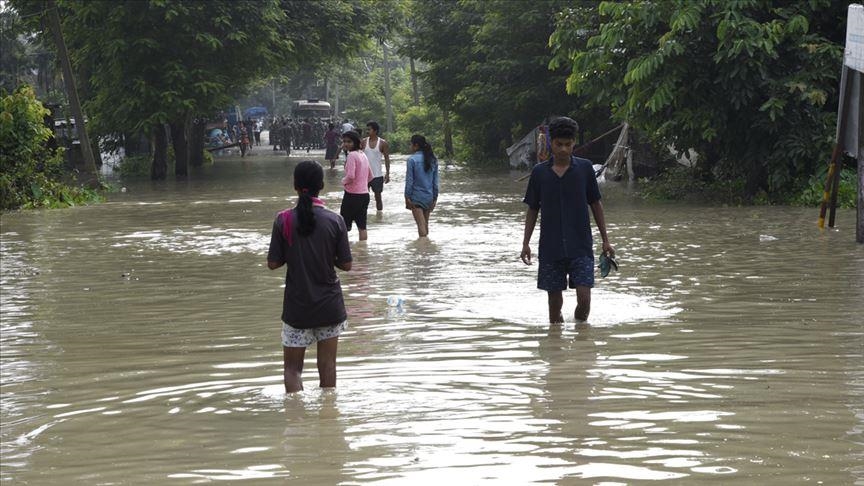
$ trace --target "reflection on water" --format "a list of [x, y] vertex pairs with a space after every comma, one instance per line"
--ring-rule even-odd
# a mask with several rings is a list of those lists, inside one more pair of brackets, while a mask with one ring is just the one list
[[[653, 480], [687, 483], [864, 483], [864, 249], [853, 244], [854, 213], [839, 212], [839, 231], [817, 232], [813, 210], [786, 208], [719, 208], [646, 205], [615, 187], [605, 187], [605, 205], [621, 268], [596, 284], [590, 327], [552, 326], [545, 322], [546, 296], [535, 287], [536, 268], [518, 262], [524, 208], [518, 175], [451, 169], [442, 172], [442, 193], [428, 239], [418, 240], [413, 219], [400, 205], [404, 159], [396, 159], [381, 214], [370, 213], [369, 242], [352, 242], [355, 270], [341, 275], [351, 322], [340, 343], [338, 390], [319, 391], [312, 351], [306, 366], [307, 392], [286, 398], [282, 392], [279, 329], [283, 274], [263, 266], [273, 214], [290, 203], [290, 173], [297, 160], [259, 153], [242, 161], [224, 157], [185, 182], [124, 181], [127, 190], [101, 206], [2, 215], [0, 460], [2, 480], [36, 484], [193, 483], [221, 480], [294, 480], [310, 484], [451, 482], [455, 484], [617, 484]], [[338, 210], [340, 171], [326, 171], [325, 202]], [[565, 315], [572, 314], [575, 295], [565, 296]]]

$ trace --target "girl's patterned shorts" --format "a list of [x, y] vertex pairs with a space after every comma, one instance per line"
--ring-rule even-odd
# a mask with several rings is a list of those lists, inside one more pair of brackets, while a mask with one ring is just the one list
[[283, 322], [282, 331], [282, 345], [286, 347], [307, 347], [319, 341], [339, 336], [347, 328], [347, 320], [337, 324], [329, 326], [306, 329], [301, 329], [295, 328]]

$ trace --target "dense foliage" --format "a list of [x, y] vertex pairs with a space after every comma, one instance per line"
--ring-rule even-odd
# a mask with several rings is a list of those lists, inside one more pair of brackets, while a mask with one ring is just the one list
[[[586, 141], [626, 120], [638, 131], [641, 153], [669, 154], [666, 174], [654, 181], [654, 194], [675, 197], [714, 191], [728, 201], [790, 202], [806, 200], [826, 162], [834, 139], [839, 68], [845, 31], [846, 0], [688, 0], [603, 2], [482, 0], [211, 0], [205, 3], [176, 0], [57, 0], [85, 107], [96, 135], [145, 131], [156, 144], [151, 176], [164, 178], [169, 168], [166, 123], [174, 140], [190, 137], [191, 148], [174, 145], [176, 174], [185, 174], [185, 153], [202, 163], [204, 121], [234, 104], [270, 106], [273, 114], [288, 115], [291, 100], [308, 97], [325, 98], [361, 126], [370, 119], [379, 121], [396, 152], [412, 133], [424, 133], [440, 155], [456, 152], [456, 159], [467, 163], [504, 165], [504, 149], [549, 116], [568, 115], [579, 121]], [[9, 0], [36, 33], [44, 0]], [[20, 42], [33, 36], [18, 27], [4, 36], [5, 58], [24, 59]], [[672, 154], [692, 150], [698, 155], [694, 168], [674, 165]]]
[[567, 84], [570, 93], [587, 97], [593, 103], [611, 107], [614, 118], [626, 120], [644, 133], [649, 134], [656, 145], [671, 147], [680, 152], [693, 148], [699, 155], [694, 176], [702, 182], [744, 180], [741, 190], [746, 198], [762, 190], [773, 200], [782, 199], [802, 187], [830, 153], [836, 120], [838, 75], [840, 71], [846, 2], [827, 0], [774, 1], [770, 0], [672, 0], [663, 2], [602, 2], [596, 13], [580, 7], [561, 12], [551, 43], [557, 54], [553, 67], [564, 62], [572, 67]]
[[[185, 175], [187, 155], [200, 164], [203, 159], [203, 146], [199, 143], [185, 144], [187, 134], [194, 143], [202, 138], [205, 121], [252, 90], [257, 83], [277, 72], [331, 59], [357, 51], [372, 28], [364, 28], [368, 2], [276, 0], [255, 1], [213, 0], [206, 2], [190, 2], [171, 0], [148, 0], [119, 2], [111, 0], [58, 0], [65, 36], [79, 76], [80, 90], [95, 135], [145, 132], [153, 137], [155, 150], [151, 176], [158, 179], [167, 176], [166, 123], [171, 127], [178, 175]], [[38, 0], [14, 0], [14, 4], [23, 11], [38, 13], [43, 3]]]
[[4, 66], [0, 73], [0, 89], [8, 93], [14, 91], [21, 83], [22, 73], [34, 65], [33, 59], [28, 51], [28, 45], [20, 40], [26, 35], [26, 31], [18, 13], [11, 9], [0, 10], [0, 66]]
[[565, 0], [541, 0], [529, 2], [515, 2], [507, 0], [463, 0], [456, 4], [447, 0], [426, 0], [417, 2], [412, 23], [411, 52], [429, 65], [423, 75], [430, 86], [430, 101], [443, 110], [454, 113], [463, 144], [464, 155], [473, 160], [490, 158], [503, 161], [505, 148], [551, 115], [570, 115], [589, 127], [607, 127], [609, 122], [584, 108], [577, 97], [570, 96], [565, 92], [566, 69], [548, 69], [552, 54], [548, 46], [548, 40], [553, 31], [556, 14], [574, 2]]
[[49, 148], [48, 142], [52, 135], [51, 130], [44, 126], [43, 118], [49, 113], [36, 98], [32, 88], [25, 85], [11, 94], [3, 96], [0, 102], [0, 156], [0, 209], [10, 209], [41, 206], [52, 207], [72, 205], [97, 198], [96, 193], [64, 183], [62, 169], [62, 151]]

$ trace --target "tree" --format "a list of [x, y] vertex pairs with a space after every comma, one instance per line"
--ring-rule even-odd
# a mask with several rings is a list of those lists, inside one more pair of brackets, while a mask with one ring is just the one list
[[[71, 38], [78, 67], [91, 72], [87, 106], [99, 134], [150, 132], [156, 144], [151, 175], [155, 180], [167, 176], [165, 124], [170, 124], [172, 128], [178, 175], [184, 175], [187, 149], [184, 135], [192, 132], [192, 139], [203, 138], [203, 127], [208, 117], [244, 91], [252, 79], [281, 59], [281, 54], [291, 46], [277, 35], [277, 26], [284, 17], [275, 0], [255, 2], [216, 0], [208, 2], [183, 2], [168, 0], [152, 0], [131, 2], [64, 0], [64, 27]], [[199, 146], [188, 153], [200, 156], [204, 148]], [[255, 25], [249, 23], [248, 18], [256, 18]]]
[[64, 23], [75, 40], [78, 66], [84, 69], [93, 65], [88, 103], [97, 129], [104, 133], [148, 131], [158, 145], [154, 151], [152, 177], [158, 179], [167, 176], [165, 124], [170, 125], [177, 161], [176, 174], [185, 175], [186, 133], [192, 144], [189, 152], [193, 165], [200, 163], [204, 128], [209, 117], [253, 90], [259, 80], [267, 79], [280, 70], [318, 64], [353, 51], [368, 30], [363, 27], [369, 2], [356, 3], [345, 0], [324, 0], [316, 2], [285, 0], [188, 2], [176, 0], [154, 0], [122, 2], [103, 0], [64, 0]]
[[442, 129], [444, 133], [444, 156], [451, 157], [454, 152], [454, 145], [451, 120], [453, 102], [465, 84], [462, 76], [467, 61], [470, 57], [469, 47], [471, 43], [471, 37], [469, 29], [479, 21], [465, 9], [449, 0], [414, 0], [410, 9], [409, 25], [413, 28], [407, 36], [413, 56], [427, 64], [427, 68], [419, 76], [426, 81], [429, 88], [427, 100], [442, 111]]
[[0, 65], [4, 66], [0, 72], [0, 90], [11, 93], [21, 84], [27, 70], [33, 68], [35, 64], [30, 55], [26, 29], [19, 16], [18, 12], [10, 8], [3, 8], [0, 12]]
[[693, 148], [699, 155], [697, 173], [703, 180], [739, 178], [746, 181], [745, 193], [752, 196], [761, 188], [778, 197], [808, 177], [829, 150], [834, 128], [837, 78], [842, 51], [841, 44], [845, 3], [831, 0], [750, 0], [733, 2], [722, 0], [673, 0], [662, 2], [602, 2], [597, 11], [601, 17], [599, 28], [584, 43], [579, 33], [588, 27], [585, 9], [569, 9], [561, 14], [551, 43], [557, 53], [555, 62], [565, 62], [571, 66], [567, 91], [590, 99], [596, 105], [610, 107], [615, 117], [652, 136], [656, 146], [671, 146], [681, 152]]
[[571, 115], [578, 119], [584, 118], [576, 97], [569, 96], [564, 88], [568, 72], [563, 69], [548, 70], [552, 55], [548, 43], [557, 13], [573, 2], [568, 0], [540, 0], [529, 2], [515, 2], [508, 0], [464, 0], [456, 4], [445, 0], [417, 2], [410, 24], [414, 27], [410, 49], [429, 66], [423, 75], [432, 87], [431, 101], [447, 113], [453, 113], [457, 118], [471, 158], [492, 158], [500, 160], [506, 147], [550, 115]]

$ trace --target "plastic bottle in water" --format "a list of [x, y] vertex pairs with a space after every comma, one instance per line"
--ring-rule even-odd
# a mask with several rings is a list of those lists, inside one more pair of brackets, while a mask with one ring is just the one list
[[402, 297], [400, 296], [394, 296], [392, 295], [387, 298], [387, 302], [388, 306], [393, 307], [400, 307], [402, 306], [404, 302]]

